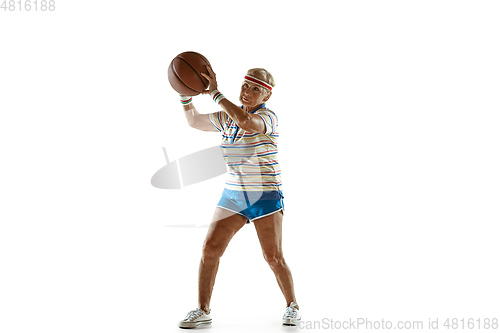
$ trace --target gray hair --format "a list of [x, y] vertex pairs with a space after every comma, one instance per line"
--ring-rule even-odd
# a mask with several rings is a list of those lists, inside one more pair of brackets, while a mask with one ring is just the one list
[[246, 74], [254, 77], [263, 81], [267, 83], [273, 87], [275, 86], [275, 81], [273, 77], [270, 72], [263, 68], [252, 68], [254, 69], [249, 69]]

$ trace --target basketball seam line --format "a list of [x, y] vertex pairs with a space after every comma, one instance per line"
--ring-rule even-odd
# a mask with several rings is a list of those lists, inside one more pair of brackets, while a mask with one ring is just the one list
[[[186, 60], [178, 56], [177, 58], [178, 58], [185, 62], [197, 75], [200, 79], [204, 87], [205, 85], [205, 84], [201, 76]], [[203, 91], [199, 91], [189, 86], [182, 80], [181, 81], [180, 77], [176, 74], [179, 78], [179, 80], [185, 84], [188, 88], [196, 92], [200, 93]], [[174, 69], [175, 71], [175, 68]]]
[[[179, 81], [180, 82], [188, 89], [194, 92], [199, 93], [198, 91], [193, 89], [186, 84], [185, 83], [180, 77], [177, 72], [173, 63], [172, 61], [172, 71], [176, 77]], [[179, 59], [181, 59], [180, 57]]]

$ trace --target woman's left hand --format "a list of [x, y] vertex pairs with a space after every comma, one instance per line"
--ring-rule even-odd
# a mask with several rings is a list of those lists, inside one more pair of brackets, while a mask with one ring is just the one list
[[208, 71], [209, 75], [207, 75], [204, 73], [200, 73], [203, 77], [209, 81], [209, 85], [208, 89], [201, 93], [204, 94], [209, 94], [213, 91], [217, 89], [217, 86], [216, 75], [213, 71], [211, 67], [207, 65], [206, 67]]

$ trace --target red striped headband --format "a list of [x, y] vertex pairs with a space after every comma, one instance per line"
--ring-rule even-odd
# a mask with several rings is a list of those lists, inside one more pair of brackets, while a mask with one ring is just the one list
[[248, 81], [259, 85], [271, 91], [272, 91], [272, 86], [265, 82], [261, 80], [251, 76], [246, 75], [244, 79]]

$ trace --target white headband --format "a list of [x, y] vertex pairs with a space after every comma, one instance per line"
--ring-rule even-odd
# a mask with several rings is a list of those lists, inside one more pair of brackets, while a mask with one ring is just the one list
[[253, 83], [257, 84], [271, 91], [272, 91], [272, 86], [265, 82], [261, 80], [251, 76], [247, 75], [245, 76], [245, 80], [246, 80]]

